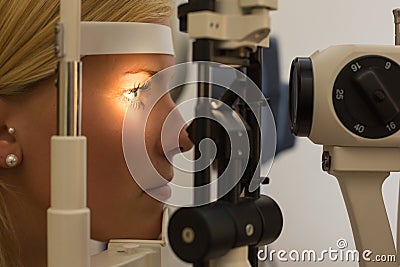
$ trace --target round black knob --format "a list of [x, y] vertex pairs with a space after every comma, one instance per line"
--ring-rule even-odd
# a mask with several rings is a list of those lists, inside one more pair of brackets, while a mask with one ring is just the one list
[[191, 263], [202, 262], [202, 261], [221, 257], [234, 248], [252, 245], [253, 246], [259, 246], [269, 244], [277, 239], [281, 233], [283, 226], [283, 215], [278, 205], [272, 198], [265, 196], [261, 196], [257, 200], [249, 199], [243, 200], [236, 204], [224, 201], [220, 201], [200, 207], [184, 208], [177, 210], [172, 216], [169, 222], [168, 231], [169, 242], [173, 250], [178, 257], [184, 261]]
[[366, 138], [374, 139], [386, 137], [391, 135], [398, 131], [400, 126], [400, 68], [398, 64], [391, 59], [381, 56], [372, 55], [370, 56], [364, 56], [351, 61], [341, 70], [335, 81], [332, 93], [333, 103], [337, 116], [346, 128], [353, 133], [359, 136]]
[[313, 114], [314, 83], [313, 68], [311, 58], [297, 58], [292, 61], [291, 69], [289, 87], [289, 110], [291, 131], [294, 135], [308, 137], [311, 131]]

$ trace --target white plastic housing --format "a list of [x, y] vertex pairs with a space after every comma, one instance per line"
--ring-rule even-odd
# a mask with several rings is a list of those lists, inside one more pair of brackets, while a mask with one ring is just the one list
[[151, 23], [125, 22], [81, 22], [81, 56], [92, 55], [119, 54], [160, 54], [173, 55], [175, 54], [173, 44], [171, 29], [170, 27], [163, 25]]
[[52, 137], [51, 150], [51, 206], [48, 210], [48, 267], [88, 267], [90, 263], [89, 252], [90, 228], [90, 212], [86, 205], [86, 137], [62, 137], [56, 136]]
[[80, 32], [81, 10], [81, 0], [60, 0], [60, 23], [62, 23], [65, 30], [64, 33], [64, 42], [65, 56], [64, 61], [80, 61]]
[[210, 263], [210, 267], [251, 267], [251, 265], [247, 258], [248, 258], [248, 248], [246, 247], [239, 247], [241, 248], [236, 248], [232, 250], [222, 257], [217, 259], [211, 260]]
[[257, 46], [269, 47], [270, 20], [269, 11], [277, 9], [277, 0], [216, 0], [216, 12], [204, 11], [192, 12], [188, 14], [188, 33], [190, 38], [197, 39], [205, 38], [219, 41], [218, 46], [223, 49], [236, 49], [240, 47], [247, 47], [256, 50]]
[[337, 116], [333, 105], [332, 92], [336, 78], [344, 66], [356, 58], [367, 55], [378, 55], [386, 57], [400, 64], [400, 47], [392, 46], [345, 45], [340, 46], [333, 46], [321, 51], [315, 52], [311, 57], [313, 67], [314, 79], [314, 101], [312, 125], [311, 131], [309, 138], [315, 143], [330, 146], [352, 146], [375, 147], [400, 147], [400, 131], [391, 136], [378, 139], [369, 139], [358, 136], [346, 129]]

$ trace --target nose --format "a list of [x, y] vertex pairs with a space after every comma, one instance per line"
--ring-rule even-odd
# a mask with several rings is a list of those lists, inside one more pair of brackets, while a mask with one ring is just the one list
[[188, 126], [186, 123], [180, 132], [179, 135], [179, 146], [181, 153], [189, 151], [193, 146], [194, 145], [191, 140], [190, 141], [189, 135], [187, 131]]
[[161, 147], [160, 147], [164, 154], [166, 154], [167, 158], [173, 157], [174, 155], [188, 151], [194, 146], [190, 139], [187, 130], [188, 127], [183, 118], [182, 115], [171, 100], [168, 110], [163, 121], [163, 124], [161, 128]]

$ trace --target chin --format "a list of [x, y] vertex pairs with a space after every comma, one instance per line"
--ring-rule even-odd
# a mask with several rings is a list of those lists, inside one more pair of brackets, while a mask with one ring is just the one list
[[[158, 238], [161, 232], [162, 227], [163, 204], [151, 198], [152, 199], [146, 199], [146, 205], [143, 205], [130, 214], [127, 212], [116, 214], [110, 217], [101, 217], [93, 218], [91, 225], [91, 237], [96, 240], [104, 242], [107, 242], [112, 239], [144, 239], [149, 240]], [[139, 198], [136, 200], [142, 202], [144, 198]], [[150, 198], [145, 194], [146, 198]]]

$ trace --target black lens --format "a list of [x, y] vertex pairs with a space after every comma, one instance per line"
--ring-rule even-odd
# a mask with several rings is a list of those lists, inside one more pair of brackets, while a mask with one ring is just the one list
[[310, 58], [297, 58], [293, 60], [291, 67], [289, 90], [289, 109], [291, 128], [293, 134], [297, 136], [309, 136], [311, 131], [313, 111], [313, 94], [313, 73], [312, 62]]

